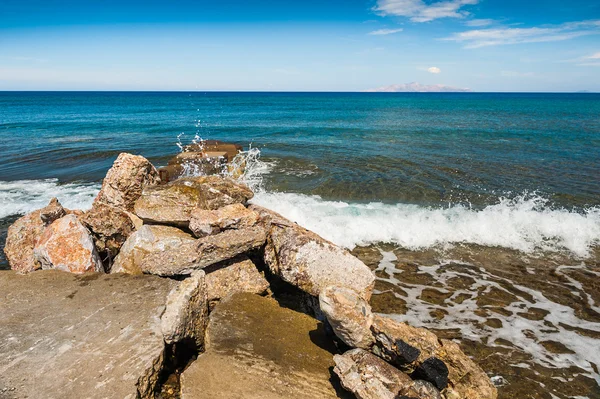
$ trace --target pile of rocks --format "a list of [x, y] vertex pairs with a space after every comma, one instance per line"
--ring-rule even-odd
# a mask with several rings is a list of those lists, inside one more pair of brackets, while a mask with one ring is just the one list
[[[205, 330], [211, 319], [211, 311], [220, 306], [219, 302], [236, 294], [247, 293], [270, 296], [275, 283], [299, 294], [307, 311], [327, 325], [338, 345], [334, 371], [344, 388], [359, 398], [436, 398], [459, 399], [495, 398], [497, 394], [487, 375], [452, 342], [438, 339], [432, 332], [372, 314], [369, 302], [375, 279], [369, 268], [348, 252], [272, 211], [249, 203], [254, 194], [247, 186], [235, 180], [218, 176], [182, 178], [162, 185], [153, 164], [141, 156], [121, 154], [109, 171], [91, 209], [86, 212], [64, 209], [55, 198], [44, 208], [24, 216], [15, 222], [8, 232], [5, 252], [12, 268], [20, 273], [30, 273], [40, 269], [53, 269], [79, 274], [88, 272], [137, 275], [154, 275], [178, 281], [167, 298], [166, 310], [161, 314], [162, 336], [167, 345], [192, 338], [200, 351], [205, 347]], [[156, 387], [146, 377], [143, 384], [138, 381], [138, 397], [153, 397]]]

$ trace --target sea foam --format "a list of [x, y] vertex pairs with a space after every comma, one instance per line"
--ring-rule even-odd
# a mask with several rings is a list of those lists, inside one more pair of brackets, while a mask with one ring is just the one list
[[60, 184], [58, 179], [39, 180], [0, 181], [0, 219], [12, 215], [24, 214], [46, 206], [52, 197], [57, 197], [63, 206], [70, 209], [80, 209], [84, 210], [90, 208], [92, 203], [100, 188], [100, 184], [88, 183], [76, 183]]
[[300, 194], [259, 192], [252, 201], [257, 204], [274, 210], [307, 228], [340, 245], [351, 248], [357, 245], [365, 245], [383, 242], [393, 243], [408, 249], [418, 249], [462, 243], [504, 247], [528, 253], [539, 251], [568, 251], [577, 257], [586, 258], [593, 246], [600, 244], [600, 208], [590, 208], [583, 212], [547, 208], [545, 200], [537, 196], [531, 197], [522, 196], [515, 199], [499, 199], [498, 203], [481, 209], [473, 209], [462, 205], [434, 208], [408, 204], [387, 204], [376, 202], [362, 204], [339, 201], [327, 201], [319, 197]]

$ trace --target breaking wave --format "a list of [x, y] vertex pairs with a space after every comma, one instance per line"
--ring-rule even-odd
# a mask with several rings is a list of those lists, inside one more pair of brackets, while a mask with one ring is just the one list
[[[246, 171], [242, 178], [256, 193], [253, 203], [267, 207], [276, 211], [305, 227], [340, 245], [350, 248], [383, 242], [392, 243], [410, 249], [420, 249], [458, 244], [473, 244], [503, 247], [530, 253], [538, 251], [567, 251], [580, 258], [589, 257], [591, 249], [600, 244], [600, 208], [594, 207], [579, 211], [551, 208], [544, 198], [534, 195], [524, 195], [513, 199], [501, 198], [497, 202], [482, 209], [473, 209], [463, 205], [455, 205], [443, 207], [426, 207], [410, 204], [358, 203], [324, 200], [320, 196], [271, 191], [264, 188], [263, 177], [271, 172], [277, 164], [261, 161], [259, 149], [251, 149], [245, 153], [241, 162], [245, 163]], [[30, 212], [46, 205], [52, 197], [57, 197], [65, 207], [73, 209], [88, 209], [100, 188], [99, 183], [76, 183], [60, 184], [57, 179], [42, 180], [0, 181], [0, 218]]]
[[58, 179], [39, 180], [0, 181], [0, 219], [12, 215], [24, 214], [46, 206], [52, 197], [57, 197], [63, 206], [70, 209], [88, 209], [91, 205], [100, 188], [100, 184], [90, 183], [76, 183], [60, 184]]

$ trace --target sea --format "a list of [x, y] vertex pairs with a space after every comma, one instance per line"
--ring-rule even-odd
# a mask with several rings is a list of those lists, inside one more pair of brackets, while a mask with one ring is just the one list
[[[377, 283], [371, 305], [375, 311], [434, 331], [442, 337], [455, 340], [489, 373], [503, 398], [600, 398], [600, 94], [494, 93], [285, 93], [195, 92], [0, 92], [0, 246], [4, 245], [7, 227], [21, 215], [46, 205], [55, 196], [66, 208], [89, 209], [108, 169], [121, 151], [143, 155], [157, 166], [165, 165], [184, 145], [209, 138], [242, 144], [247, 167], [242, 179], [256, 191], [253, 202], [272, 209], [353, 252], [375, 271]], [[9, 268], [6, 259], [0, 256], [0, 268]]]

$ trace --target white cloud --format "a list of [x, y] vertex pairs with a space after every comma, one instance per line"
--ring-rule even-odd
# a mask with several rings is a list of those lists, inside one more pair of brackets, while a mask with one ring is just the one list
[[436, 85], [423, 85], [417, 82], [413, 82], [411, 83], [390, 85], [373, 89], [364, 90], [364, 92], [470, 92], [471, 90], [467, 88], [460, 88], [438, 84]]
[[431, 67], [427, 69], [427, 71], [433, 74], [437, 74], [441, 73], [441, 69], [437, 67]]
[[588, 21], [571, 22], [548, 27], [512, 28], [482, 29], [472, 30], [456, 33], [449, 37], [442, 39], [444, 40], [465, 43], [465, 48], [476, 48], [488, 46], [514, 44], [543, 42], [562, 41], [586, 35], [600, 34], [600, 20], [586, 20]]
[[438, 1], [427, 5], [423, 0], [379, 0], [373, 10], [383, 16], [397, 16], [408, 17], [415, 22], [426, 22], [441, 18], [462, 18], [470, 14], [460, 9], [467, 5], [473, 5], [478, 4], [479, 0], [452, 0]]
[[399, 29], [381, 29], [370, 32], [369, 35], [387, 35], [401, 32], [404, 30], [401, 28], [397, 28]]
[[583, 57], [583, 59], [588, 60], [600, 60], [600, 52], [599, 52], [592, 54], [588, 56]]
[[471, 27], [480, 27], [492, 25], [495, 21], [491, 19], [471, 19], [473, 20], [466, 21], [464, 24]]

